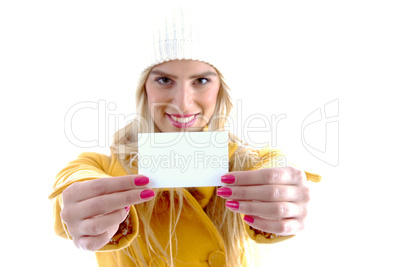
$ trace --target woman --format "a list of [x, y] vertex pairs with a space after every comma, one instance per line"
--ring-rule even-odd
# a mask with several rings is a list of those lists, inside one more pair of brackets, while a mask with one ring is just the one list
[[232, 108], [228, 87], [222, 75], [209, 58], [203, 58], [195, 47], [196, 36], [186, 20], [187, 13], [177, 9], [174, 15], [163, 21], [162, 32], [158, 31], [154, 47], [154, 58], [140, 77], [136, 95], [137, 112], [145, 121], [134, 121], [116, 133], [110, 157], [94, 153], [83, 153], [57, 175], [55, 186], [50, 198], [54, 198], [55, 230], [58, 235], [72, 239], [77, 247], [95, 252], [100, 266], [247, 266], [247, 241], [250, 239], [260, 243], [272, 243], [287, 239], [303, 228], [309, 194], [306, 179], [318, 181], [321, 177], [290, 167], [275, 167], [281, 156], [279, 152], [268, 148], [258, 151], [249, 147], [233, 135], [229, 134], [229, 173], [221, 177], [222, 182], [228, 185], [221, 188], [210, 187], [192, 188], [150, 189], [145, 187], [152, 178], [139, 174], [135, 155], [138, 151], [137, 134], [143, 132], [212, 131], [221, 131]]

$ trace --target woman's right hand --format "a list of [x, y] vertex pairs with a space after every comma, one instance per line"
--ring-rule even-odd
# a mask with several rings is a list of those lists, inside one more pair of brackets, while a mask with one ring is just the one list
[[145, 202], [153, 198], [155, 194], [153, 190], [143, 187], [149, 183], [148, 177], [140, 175], [127, 175], [127, 176], [104, 178], [82, 182], [76, 182], [64, 190], [62, 194], [63, 204], [62, 210], [60, 214], [62, 220], [67, 226], [68, 232], [72, 236], [75, 246], [82, 249], [92, 251], [96, 251], [105, 246], [118, 230], [120, 223], [124, 221], [129, 211], [131, 205]]

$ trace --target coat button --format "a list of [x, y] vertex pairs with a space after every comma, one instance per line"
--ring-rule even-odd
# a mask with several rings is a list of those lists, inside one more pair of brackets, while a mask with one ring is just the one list
[[209, 265], [213, 267], [225, 267], [226, 265], [226, 261], [225, 254], [221, 251], [214, 251], [209, 255], [208, 260]]
[[150, 261], [148, 265], [150, 267], [166, 267], [168, 266], [166, 262], [166, 259], [162, 256], [158, 257], [153, 257]]
[[159, 198], [157, 203], [154, 208], [154, 212], [157, 213], [162, 213], [166, 211], [168, 209], [169, 205], [169, 201], [167, 197], [163, 196]]

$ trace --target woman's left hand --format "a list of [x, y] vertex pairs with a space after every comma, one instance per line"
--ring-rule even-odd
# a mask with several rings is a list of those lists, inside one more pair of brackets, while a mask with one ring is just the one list
[[307, 179], [305, 173], [298, 169], [291, 167], [285, 167], [281, 168], [268, 168], [250, 171], [242, 171], [230, 172], [222, 176], [222, 182], [228, 185], [217, 189], [218, 196], [228, 199], [225, 206], [232, 211], [245, 214], [244, 220], [252, 227], [265, 232], [284, 236], [293, 235], [304, 228], [304, 223], [307, 212], [307, 204], [310, 198], [309, 189], [306, 184]]

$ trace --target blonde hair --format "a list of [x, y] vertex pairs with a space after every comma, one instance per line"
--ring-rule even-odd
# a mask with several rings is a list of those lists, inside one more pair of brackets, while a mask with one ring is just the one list
[[[174, 256], [172, 252], [173, 246], [172, 240], [175, 240], [175, 227], [179, 219], [185, 197], [181, 188], [173, 188], [168, 190], [154, 189], [156, 197], [149, 201], [141, 204], [136, 205], [137, 212], [141, 224], [144, 228], [145, 240], [148, 250], [150, 256], [154, 254], [162, 256], [166, 259], [169, 266], [174, 266]], [[111, 148], [112, 152], [117, 156], [129, 174], [138, 171], [136, 163], [136, 158], [138, 150], [137, 141], [137, 134], [145, 132], [161, 132], [155, 124], [154, 124], [150, 114], [148, 105], [145, 84], [152, 67], [142, 73], [139, 80], [136, 92], [136, 104], [138, 117], [116, 133]], [[244, 224], [240, 214], [228, 210], [225, 206], [225, 200], [217, 196], [215, 190], [213, 195], [205, 210], [206, 213], [216, 227], [224, 242], [226, 259], [227, 266], [247, 266], [248, 259], [246, 259], [248, 247], [247, 236]], [[150, 222], [152, 217], [154, 208], [157, 203], [159, 198], [166, 194], [169, 195], [170, 207], [170, 226], [169, 224], [170, 235], [168, 247], [169, 251], [162, 247], [150, 226]], [[229, 92], [230, 90], [221, 73], [216, 70], [220, 78], [220, 87], [218, 93], [216, 106], [213, 115], [208, 123], [208, 131], [220, 131], [224, 130], [226, 121], [233, 106]], [[248, 169], [251, 162], [258, 162], [260, 159], [256, 151], [246, 147], [247, 145], [233, 134], [229, 132], [229, 141], [239, 144], [239, 147], [231, 158], [229, 164], [229, 171], [239, 171]], [[131, 255], [132, 260], [146, 266], [138, 241], [132, 243], [135, 256]]]

